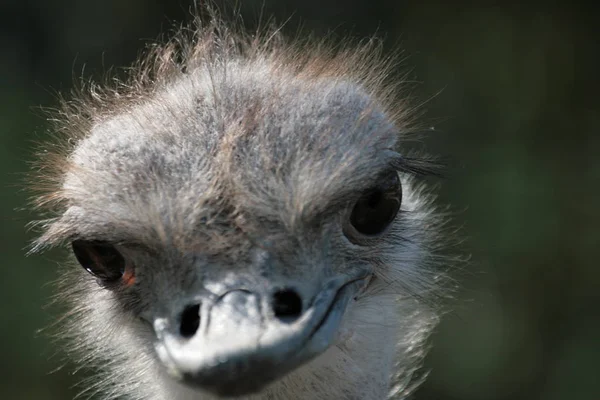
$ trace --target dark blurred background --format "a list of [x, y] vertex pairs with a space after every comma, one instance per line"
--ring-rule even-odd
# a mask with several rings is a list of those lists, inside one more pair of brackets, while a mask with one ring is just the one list
[[[248, 27], [255, 25], [259, 11], [280, 21], [290, 19], [283, 31], [295, 35], [300, 24], [318, 37], [331, 31], [360, 37], [378, 33], [388, 49], [402, 47], [407, 57], [404, 65], [419, 82], [413, 93], [426, 103], [424, 121], [436, 127], [425, 143], [430, 152], [450, 159], [448, 177], [440, 181], [442, 200], [453, 206], [467, 239], [464, 250], [472, 254], [471, 264], [460, 275], [460, 289], [452, 313], [447, 315], [435, 335], [427, 365], [433, 372], [415, 398], [439, 400], [600, 400], [600, 236], [597, 229], [600, 224], [600, 84], [600, 11], [592, 2], [558, 1], [527, 5], [459, 1], [327, 0], [244, 0], [241, 9]], [[47, 136], [48, 126], [39, 108], [56, 106], [55, 91], [69, 91], [78, 76], [99, 78], [109, 66], [128, 66], [147, 42], [170, 29], [173, 23], [189, 20], [190, 0], [0, 0], [0, 251], [2, 264], [0, 286], [0, 399], [70, 399], [79, 391], [72, 386], [81, 378], [69, 364], [63, 369], [49, 338], [35, 332], [53, 321], [52, 312], [44, 308], [53, 290], [45, 283], [56, 278], [56, 262], [64, 256], [61, 251], [25, 258], [23, 249], [32, 236], [23, 227], [33, 216], [17, 209], [27, 201], [22, 183], [34, 142]]]

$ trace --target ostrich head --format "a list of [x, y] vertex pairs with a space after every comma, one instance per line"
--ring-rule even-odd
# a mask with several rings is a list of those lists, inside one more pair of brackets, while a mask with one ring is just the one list
[[411, 108], [394, 94], [394, 86], [386, 82], [388, 66], [371, 43], [355, 49], [285, 43], [275, 35], [247, 36], [236, 34], [216, 22], [185, 39], [183, 33], [139, 62], [128, 79], [109, 88], [88, 85], [58, 113], [60, 138], [42, 152], [35, 186], [44, 188], [36, 204], [52, 214], [40, 222], [43, 230], [34, 250], [66, 243], [75, 255], [66, 267], [59, 290], [73, 309], [63, 319], [70, 347], [84, 364], [98, 367], [98, 380], [87, 386], [88, 393], [102, 392], [106, 398], [157, 399], [209, 399], [225, 397], [252, 399], [377, 399], [406, 395], [415, 386], [426, 337], [437, 320], [434, 297], [439, 287], [438, 235], [442, 220], [433, 210], [430, 197], [417, 176], [429, 172], [427, 159], [408, 155], [401, 149], [412, 126]]

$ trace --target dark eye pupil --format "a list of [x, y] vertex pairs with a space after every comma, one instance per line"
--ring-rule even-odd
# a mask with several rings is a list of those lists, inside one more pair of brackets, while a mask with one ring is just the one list
[[102, 280], [108, 282], [116, 281], [122, 277], [125, 270], [125, 259], [117, 249], [111, 244], [99, 241], [76, 240], [72, 242], [72, 247], [76, 258], [83, 268], [93, 275]]
[[389, 185], [382, 189], [377, 189], [370, 191], [361, 197], [355, 205], [350, 217], [350, 222], [355, 229], [360, 233], [364, 235], [377, 235], [384, 231], [391, 223], [395, 219], [401, 204], [401, 193], [399, 185], [399, 181], [396, 174]]
[[367, 198], [367, 206], [374, 209], [378, 207], [379, 203], [383, 200], [383, 193], [379, 190], [377, 190], [369, 195]]

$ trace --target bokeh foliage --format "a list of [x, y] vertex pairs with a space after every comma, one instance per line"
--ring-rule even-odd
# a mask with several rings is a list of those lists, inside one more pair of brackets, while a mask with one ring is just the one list
[[[287, 23], [283, 30], [294, 36], [300, 28], [320, 36], [331, 32], [362, 37], [376, 33], [385, 39], [386, 49], [403, 48], [407, 57], [403, 64], [419, 82], [413, 93], [425, 103], [425, 122], [435, 127], [423, 144], [431, 152], [449, 158], [448, 176], [441, 181], [441, 197], [457, 211], [456, 219], [466, 237], [465, 251], [472, 253], [471, 263], [459, 275], [462, 288], [434, 338], [434, 347], [426, 362], [433, 372], [415, 398], [439, 400], [600, 400], [598, 360], [600, 356], [600, 210], [600, 97], [600, 8], [591, 2], [564, 1], [514, 5], [507, 2], [356, 0], [244, 0], [241, 8], [248, 26], [256, 25], [258, 11]], [[23, 175], [32, 157], [34, 142], [46, 138], [48, 126], [39, 108], [56, 106], [56, 91], [68, 92], [77, 76], [100, 78], [107, 67], [129, 65], [146, 42], [169, 30], [172, 22], [189, 20], [189, 0], [2, 0], [0, 4], [0, 254], [2, 258], [0, 289], [0, 399], [71, 399], [77, 392], [71, 365], [48, 374], [62, 365], [48, 337], [35, 331], [53, 322], [53, 314], [43, 308], [53, 291], [45, 283], [56, 278], [56, 262], [63, 257], [61, 251], [25, 258], [23, 249], [32, 235], [23, 228], [32, 215], [18, 209], [24, 206]]]

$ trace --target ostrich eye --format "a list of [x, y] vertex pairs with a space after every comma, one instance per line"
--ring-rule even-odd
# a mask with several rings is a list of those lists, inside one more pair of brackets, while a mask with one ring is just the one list
[[380, 185], [368, 191], [361, 196], [353, 208], [350, 218], [350, 223], [355, 230], [362, 235], [371, 236], [377, 235], [383, 232], [391, 223], [395, 218], [399, 210], [401, 204], [402, 196], [400, 181], [397, 173], [393, 172], [385, 176]]
[[124, 276], [126, 265], [126, 261], [120, 252], [112, 245], [106, 242], [96, 241], [76, 240], [72, 242], [72, 248], [76, 258], [83, 268], [102, 281], [107, 283], [116, 281]]

